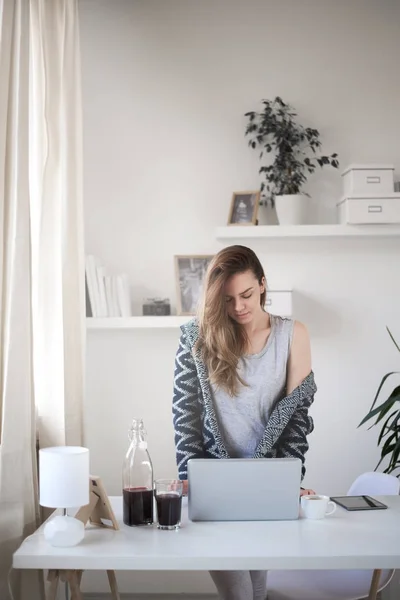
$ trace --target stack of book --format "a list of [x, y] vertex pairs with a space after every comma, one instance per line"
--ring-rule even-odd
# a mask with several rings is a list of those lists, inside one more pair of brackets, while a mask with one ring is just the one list
[[91, 255], [87, 255], [85, 259], [86, 306], [86, 316], [98, 318], [111, 317], [127, 317], [131, 316], [131, 305], [128, 278], [126, 274], [110, 274], [95, 256]]

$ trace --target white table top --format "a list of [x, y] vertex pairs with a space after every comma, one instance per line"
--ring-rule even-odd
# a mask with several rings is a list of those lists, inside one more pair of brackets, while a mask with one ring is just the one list
[[192, 570], [222, 569], [227, 570], [252, 569], [345, 569], [400, 568], [400, 496], [380, 497], [390, 508], [381, 511], [347, 512], [339, 506], [333, 515], [320, 521], [301, 519], [293, 521], [193, 523], [188, 521], [186, 501], [184, 505], [182, 527], [179, 531], [160, 531], [153, 527], [128, 527], [122, 524], [122, 500], [119, 496], [110, 498], [121, 529], [116, 531], [88, 527], [82, 543], [72, 548], [54, 548], [46, 542], [41, 528], [23, 542], [13, 558], [13, 568], [37, 569]]

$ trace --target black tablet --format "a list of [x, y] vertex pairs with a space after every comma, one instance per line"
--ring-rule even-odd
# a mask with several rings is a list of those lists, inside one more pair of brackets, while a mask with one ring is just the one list
[[387, 505], [369, 496], [363, 495], [358, 496], [347, 496], [331, 497], [332, 501], [349, 511], [370, 510], [388, 509]]

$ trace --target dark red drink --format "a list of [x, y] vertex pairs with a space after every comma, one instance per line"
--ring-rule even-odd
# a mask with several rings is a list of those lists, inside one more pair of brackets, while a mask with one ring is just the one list
[[123, 489], [123, 523], [130, 526], [147, 525], [153, 523], [153, 491], [143, 487], [136, 488], [127, 488]]
[[161, 528], [174, 528], [180, 525], [181, 517], [182, 496], [176, 493], [172, 492], [170, 493], [163, 493], [156, 496], [157, 507], [158, 525]]

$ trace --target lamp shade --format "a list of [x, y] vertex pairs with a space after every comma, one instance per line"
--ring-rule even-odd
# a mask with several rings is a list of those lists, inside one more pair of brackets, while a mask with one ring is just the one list
[[87, 448], [72, 446], [62, 446], [39, 449], [39, 464], [40, 504], [45, 507], [56, 508], [65, 508], [80, 507], [89, 503], [89, 452]]

